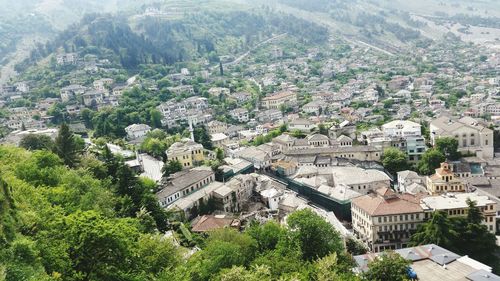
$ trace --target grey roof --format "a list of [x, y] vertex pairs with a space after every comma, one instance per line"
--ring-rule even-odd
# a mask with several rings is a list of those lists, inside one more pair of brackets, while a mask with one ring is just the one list
[[467, 278], [468, 279], [472, 281], [500, 281], [500, 276], [498, 276], [494, 274], [483, 269], [480, 270], [475, 272], [474, 272], [468, 275]]
[[325, 154], [331, 153], [346, 152], [344, 153], [353, 152], [375, 152], [379, 151], [379, 149], [375, 147], [371, 146], [366, 146], [362, 145], [364, 146], [341, 147], [324, 147], [310, 148], [304, 149], [290, 150], [283, 153], [286, 155], [315, 155], [324, 153]]
[[460, 256], [454, 253], [450, 252], [448, 253], [447, 253], [431, 256], [430, 259], [437, 263], [441, 265], [444, 265], [454, 261], [459, 258], [460, 258]]
[[200, 181], [203, 179], [208, 177], [214, 174], [213, 170], [205, 169], [192, 169], [183, 171], [173, 174], [169, 180], [164, 184], [164, 188], [157, 192], [157, 196], [161, 198], [166, 197], [172, 194], [182, 190], [187, 187]]
[[404, 258], [408, 260], [416, 261], [421, 260], [427, 258], [417, 252], [412, 248], [404, 248], [402, 249], [395, 250], [396, 254], [397, 253]]

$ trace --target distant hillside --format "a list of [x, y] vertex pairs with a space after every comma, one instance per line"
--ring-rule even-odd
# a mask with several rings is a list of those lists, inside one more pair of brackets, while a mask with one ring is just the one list
[[40, 45], [23, 64], [18, 66], [19, 71], [57, 51], [76, 52], [83, 54], [95, 53], [99, 54], [111, 52], [114, 56], [114, 61], [120, 63], [125, 68], [131, 70], [144, 63], [162, 63], [169, 64], [204, 56], [214, 61], [221, 55], [232, 55], [248, 49], [255, 44], [278, 33], [287, 33], [306, 42], [317, 43], [325, 42], [328, 37], [328, 30], [316, 24], [287, 15], [268, 12], [254, 13], [238, 11], [228, 12], [203, 12], [188, 14], [178, 19], [166, 19], [158, 17], [147, 17], [131, 20], [125, 16], [96, 15], [86, 15], [79, 24], [73, 25], [62, 33], [54, 40], [44, 45]]

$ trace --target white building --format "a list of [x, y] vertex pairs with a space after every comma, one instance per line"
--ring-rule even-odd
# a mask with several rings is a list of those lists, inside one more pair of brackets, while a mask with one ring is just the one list
[[133, 124], [126, 127], [125, 130], [129, 139], [135, 139], [143, 137], [147, 135], [147, 133], [151, 131], [151, 127], [149, 125], [143, 124]]
[[434, 146], [437, 139], [441, 137], [451, 137], [457, 139], [458, 143], [458, 151], [466, 153], [474, 153], [479, 157], [486, 159], [490, 159], [494, 157], [493, 131], [471, 117], [464, 117], [457, 120], [444, 116], [433, 120], [430, 124], [430, 134], [431, 142]]

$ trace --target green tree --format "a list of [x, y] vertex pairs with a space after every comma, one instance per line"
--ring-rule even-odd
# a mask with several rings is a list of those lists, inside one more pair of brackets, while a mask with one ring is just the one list
[[405, 170], [408, 168], [408, 163], [407, 158], [405, 153], [400, 150], [396, 148], [391, 147], [385, 149], [384, 152], [382, 159], [382, 162], [385, 169], [394, 176], [395, 176], [397, 172]]
[[246, 232], [253, 238], [257, 241], [258, 251], [261, 252], [277, 249], [276, 248], [280, 239], [285, 232], [285, 230], [277, 223], [273, 221], [270, 221], [262, 225], [254, 222], [250, 226]]
[[194, 129], [194, 136], [195, 142], [202, 144], [205, 149], [212, 150], [213, 148], [213, 144], [211, 140], [211, 136], [209, 135], [207, 130], [205, 126], [201, 126]]
[[458, 140], [454, 138], [450, 137], [440, 137], [442, 138], [437, 138], [435, 142], [435, 148], [448, 158], [451, 160], [456, 160], [460, 158], [460, 154], [458, 151]]
[[57, 155], [62, 159], [64, 163], [70, 167], [74, 167], [78, 163], [80, 150], [76, 139], [72, 132], [70, 131], [69, 126], [65, 123], [60, 125], [58, 136], [56, 137], [54, 150]]
[[214, 278], [214, 280], [221, 281], [262, 281], [271, 280], [271, 273], [269, 267], [265, 266], [255, 266], [248, 270], [241, 266], [236, 266], [229, 269], [223, 270], [219, 275]]
[[407, 268], [412, 263], [408, 260], [406, 260], [398, 254], [394, 252], [390, 251], [385, 253], [368, 264], [368, 271], [363, 275], [364, 279], [372, 281], [384, 281], [388, 280], [395, 281], [405, 281], [409, 280], [407, 273]]
[[315, 262], [316, 279], [314, 280], [323, 281], [337, 280], [342, 281], [349, 281], [360, 280], [352, 272], [349, 267], [346, 267], [338, 258], [336, 253], [333, 253], [318, 260]]
[[49, 136], [45, 135], [28, 134], [24, 136], [21, 140], [19, 144], [19, 146], [24, 148], [28, 150], [47, 150], [52, 151], [54, 148], [55, 143], [54, 142]]
[[435, 244], [443, 247], [449, 249], [454, 249], [454, 243], [456, 240], [458, 235], [448, 217], [446, 212], [438, 211], [434, 212], [430, 220], [419, 226], [418, 231], [411, 236], [411, 244], [416, 245]]
[[320, 124], [318, 125], [319, 133], [324, 135], [327, 136], [328, 136], [328, 128], [324, 125], [326, 124]]
[[172, 160], [170, 161], [169, 161], [164, 165], [162, 169], [163, 175], [165, 177], [167, 177], [173, 174], [182, 170], [182, 164], [177, 160]]
[[445, 161], [446, 159], [443, 153], [436, 149], [428, 149], [422, 156], [422, 157], [418, 163], [417, 166], [418, 172], [425, 175], [429, 175], [433, 173], [435, 169], [439, 167], [441, 163]]
[[150, 112], [151, 120], [151, 124], [153, 128], [161, 128], [162, 126], [161, 119], [162, 121], [162, 113], [155, 109], [151, 109]]
[[62, 217], [51, 223], [47, 229], [40, 232], [39, 237], [41, 255], [47, 272], [57, 272], [62, 274], [64, 280], [119, 280], [125, 276], [129, 270], [135, 266], [134, 249], [135, 242], [139, 237], [139, 233], [132, 220], [128, 219], [108, 219], [93, 211], [79, 212]]
[[321, 217], [309, 209], [304, 209], [293, 213], [288, 217], [287, 222], [291, 230], [293, 239], [296, 240], [302, 252], [303, 259], [308, 260], [312, 260], [317, 258], [321, 258], [333, 252], [340, 253], [344, 250], [342, 240], [338, 232], [334, 229], [332, 225], [327, 222]]

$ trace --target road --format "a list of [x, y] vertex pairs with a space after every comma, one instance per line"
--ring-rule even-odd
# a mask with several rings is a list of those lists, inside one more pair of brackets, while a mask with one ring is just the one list
[[[223, 64], [224, 67], [238, 64], [255, 50], [261, 46], [266, 44], [270, 42], [283, 37], [287, 35], [287, 33], [284, 33], [277, 35], [265, 40], [260, 42], [249, 50], [243, 54], [238, 57], [234, 60], [230, 62], [226, 63]], [[213, 70], [217, 69], [220, 66], [216, 65], [218, 66], [213, 66]]]

